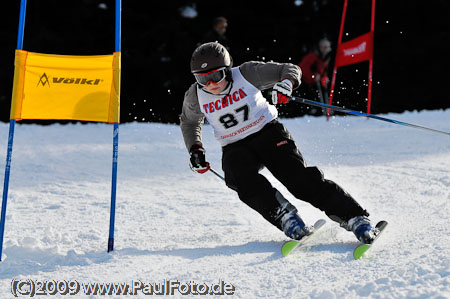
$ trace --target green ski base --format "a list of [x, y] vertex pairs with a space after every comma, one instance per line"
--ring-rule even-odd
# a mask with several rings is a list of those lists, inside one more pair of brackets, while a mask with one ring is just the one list
[[386, 227], [388, 223], [385, 221], [381, 221], [377, 223], [376, 228], [378, 228], [380, 231], [371, 244], [363, 244], [356, 247], [353, 253], [353, 256], [355, 260], [362, 258], [364, 255], [372, 246], [381, 234]]
[[281, 252], [284, 257], [288, 256], [290, 253], [302, 243], [303, 243], [317, 232], [326, 222], [324, 219], [320, 219], [318, 220], [317, 220], [313, 227], [314, 227], [314, 229], [313, 233], [309, 235], [304, 237], [300, 240], [291, 240], [287, 241], [282, 245]]

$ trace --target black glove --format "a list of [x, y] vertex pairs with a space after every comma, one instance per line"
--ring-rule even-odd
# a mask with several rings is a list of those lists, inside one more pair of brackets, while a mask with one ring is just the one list
[[210, 165], [208, 161], [207, 163], [205, 157], [205, 151], [204, 149], [201, 145], [195, 144], [190, 148], [190, 168], [195, 172], [200, 173], [202, 174], [206, 172], [210, 169]]

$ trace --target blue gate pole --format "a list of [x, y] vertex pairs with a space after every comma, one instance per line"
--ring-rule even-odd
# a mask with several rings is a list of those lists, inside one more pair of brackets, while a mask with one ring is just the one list
[[[111, 201], [110, 214], [110, 223], [108, 243], [108, 252], [113, 251], [114, 247], [114, 232], [115, 214], [116, 198], [117, 176], [118, 145], [119, 131], [119, 123], [114, 123], [113, 138], [113, 153], [112, 176]], [[115, 52], [121, 52], [121, 0], [116, 0], [115, 5], [116, 6], [115, 13]]]
[[[12, 157], [15, 120], [11, 119], [10, 121], [8, 141], [7, 154], [5, 169], [4, 184], [2, 201], [2, 205], [0, 227], [0, 261], [2, 260], [2, 256], [4, 233], [5, 224], [7, 201], [9, 185], [10, 170]], [[22, 50], [23, 48], [23, 42], [25, 21], [26, 9], [27, 0], [21, 0], [20, 13], [18, 34], [17, 45], [17, 49]]]

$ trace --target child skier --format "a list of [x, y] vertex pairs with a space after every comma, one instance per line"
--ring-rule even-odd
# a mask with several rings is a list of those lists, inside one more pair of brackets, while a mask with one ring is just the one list
[[277, 118], [277, 110], [274, 105], [270, 105], [262, 95], [261, 90], [272, 88], [272, 102], [285, 103], [290, 99], [292, 91], [300, 85], [301, 71], [299, 67], [290, 63], [260, 62], [247, 62], [237, 67], [232, 67], [232, 59], [225, 47], [216, 42], [201, 44], [193, 53], [190, 64], [191, 70], [196, 80], [185, 93], [180, 122], [180, 126], [186, 146], [190, 154], [190, 168], [197, 173], [205, 173], [210, 169], [202, 143], [201, 128], [205, 117], [214, 130], [215, 136], [223, 148], [222, 165], [227, 186], [237, 192], [240, 200], [259, 213], [268, 221], [282, 231], [290, 238], [298, 240], [312, 232], [312, 228], [306, 225], [297, 212], [296, 208], [276, 189], [270, 183], [259, 171], [265, 167], [298, 199], [308, 202], [326, 213], [329, 218], [339, 223], [341, 227], [353, 232], [362, 243], [371, 243], [378, 232], [368, 220], [369, 213], [360, 206], [352, 197], [333, 181], [325, 179], [321, 170], [316, 167], [307, 166], [292, 137], [285, 126]]

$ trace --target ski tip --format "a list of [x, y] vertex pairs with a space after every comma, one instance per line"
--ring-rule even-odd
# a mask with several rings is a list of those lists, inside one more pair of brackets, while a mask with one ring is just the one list
[[299, 241], [293, 240], [289, 240], [284, 243], [281, 249], [281, 252], [284, 257], [288, 256], [299, 244]]
[[381, 229], [379, 230], [383, 230], [388, 224], [388, 222], [383, 220], [381, 221], [380, 221], [376, 224], [376, 228]]
[[314, 225], [314, 229], [316, 230], [321, 227], [326, 223], [326, 220], [324, 219], [320, 219], [316, 221]]
[[361, 258], [366, 253], [369, 248], [370, 250], [371, 245], [369, 244], [363, 244], [354, 249], [353, 256], [355, 260], [357, 260]]

